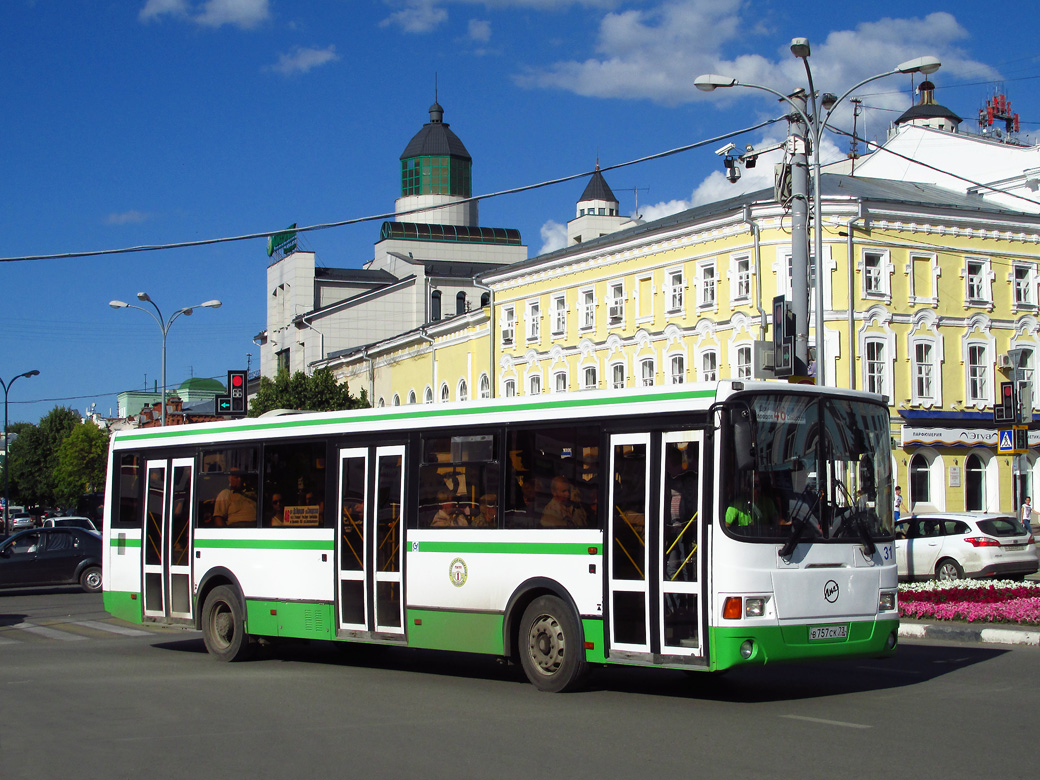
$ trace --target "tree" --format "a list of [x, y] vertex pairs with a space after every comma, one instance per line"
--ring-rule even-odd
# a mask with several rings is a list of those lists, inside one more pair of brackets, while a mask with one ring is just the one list
[[315, 371], [310, 377], [301, 371], [291, 375], [287, 370], [280, 371], [273, 380], [262, 376], [258, 391], [250, 402], [248, 416], [255, 417], [275, 409], [322, 411], [368, 408], [370, 404], [365, 389], [358, 398], [350, 393], [348, 384], [339, 384], [331, 370], [326, 367]]
[[103, 492], [105, 483], [108, 445], [108, 435], [91, 422], [77, 424], [66, 437], [59, 447], [57, 455], [57, 464], [54, 474], [54, 487], [56, 503], [63, 506], [75, 506], [84, 493]]
[[12, 444], [10, 452], [10, 478], [14, 495], [23, 503], [30, 506], [49, 506], [56, 503], [54, 475], [58, 460], [58, 449], [66, 437], [79, 422], [79, 416], [71, 408], [56, 407], [37, 424], [24, 430]]

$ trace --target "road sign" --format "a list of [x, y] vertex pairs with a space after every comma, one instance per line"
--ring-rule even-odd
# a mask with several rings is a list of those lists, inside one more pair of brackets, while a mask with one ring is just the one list
[[1012, 454], [1014, 451], [1014, 432], [1010, 429], [1003, 429], [998, 431], [998, 454]]

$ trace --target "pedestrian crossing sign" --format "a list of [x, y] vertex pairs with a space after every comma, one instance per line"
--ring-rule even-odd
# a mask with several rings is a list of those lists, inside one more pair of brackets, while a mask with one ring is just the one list
[[1014, 438], [1013, 431], [1009, 429], [998, 430], [998, 454], [1009, 454], [1013, 453], [1015, 449], [1014, 444]]

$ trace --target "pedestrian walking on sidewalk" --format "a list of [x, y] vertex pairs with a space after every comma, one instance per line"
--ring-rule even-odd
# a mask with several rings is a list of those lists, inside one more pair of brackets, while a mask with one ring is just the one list
[[1021, 519], [1027, 531], [1031, 533], [1031, 518], [1032, 512], [1031, 497], [1027, 496], [1021, 508]]

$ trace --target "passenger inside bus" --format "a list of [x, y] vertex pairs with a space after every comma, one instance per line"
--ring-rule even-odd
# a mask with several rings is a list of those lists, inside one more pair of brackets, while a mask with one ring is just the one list
[[213, 514], [213, 520], [219, 526], [255, 526], [257, 519], [257, 504], [255, 496], [255, 491], [251, 491], [245, 481], [246, 477], [239, 469], [233, 469], [227, 476], [228, 486], [218, 494], [214, 503]]

